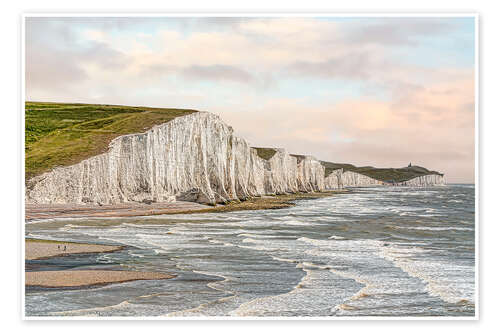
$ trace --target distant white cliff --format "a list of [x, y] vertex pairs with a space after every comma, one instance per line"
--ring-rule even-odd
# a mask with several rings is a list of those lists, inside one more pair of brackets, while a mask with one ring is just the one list
[[337, 169], [332, 171], [327, 175], [326, 175], [324, 183], [325, 183], [325, 188], [329, 190], [333, 190], [340, 189], [344, 188], [344, 187], [342, 179], [343, 169]]
[[356, 172], [350, 171], [343, 171], [343, 169], [338, 169], [331, 172], [325, 179], [325, 190], [332, 190], [353, 187], [361, 187], [384, 186], [397, 186], [420, 187], [436, 186], [445, 184], [445, 180], [443, 175], [434, 174], [416, 177], [407, 181], [391, 183], [378, 180]]
[[343, 187], [361, 187], [376, 186], [381, 185], [384, 183], [382, 181], [374, 179], [365, 175], [358, 173], [350, 171], [346, 171], [342, 173], [341, 179]]
[[389, 185], [398, 186], [421, 187], [433, 186], [438, 185], [443, 185], [445, 184], [445, 180], [443, 175], [431, 174], [432, 175], [428, 175], [416, 177], [411, 179], [407, 181], [391, 184]]

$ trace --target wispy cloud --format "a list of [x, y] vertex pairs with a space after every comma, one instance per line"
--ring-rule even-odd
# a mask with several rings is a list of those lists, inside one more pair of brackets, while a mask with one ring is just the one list
[[293, 152], [313, 154], [324, 159], [374, 165], [405, 165], [408, 161], [444, 171], [452, 181], [472, 181], [474, 160], [474, 123], [473, 20], [469, 18], [356, 18], [349, 19], [293, 18], [28, 18], [26, 29], [26, 99], [37, 100], [70, 101], [194, 108], [217, 112], [242, 135], [257, 145], [280, 145]]
[[383, 20], [375, 20], [361, 24], [354, 23], [352, 28], [343, 36], [343, 40], [348, 43], [371, 44], [379, 44], [387, 46], [400, 46], [403, 44], [417, 44], [420, 38], [428, 38], [436, 35], [445, 34], [454, 28], [454, 24], [453, 19], [419, 18], [386, 18]]
[[249, 73], [244, 70], [231, 66], [222, 65], [218, 65], [202, 66], [193, 65], [183, 69], [183, 74], [190, 78], [194, 79], [209, 80], [225, 80], [241, 82], [248, 82], [252, 81], [253, 77]]

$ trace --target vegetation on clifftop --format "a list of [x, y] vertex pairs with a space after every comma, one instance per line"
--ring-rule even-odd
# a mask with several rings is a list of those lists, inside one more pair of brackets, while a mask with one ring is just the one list
[[155, 125], [167, 122], [177, 117], [196, 112], [195, 110], [121, 106], [115, 105], [77, 104], [38, 102], [25, 102], [25, 164], [26, 180], [58, 166], [68, 166], [106, 151], [110, 142], [115, 138], [122, 135], [146, 131]]
[[343, 169], [345, 171], [353, 170], [357, 168], [353, 165], [352, 164], [340, 163], [335, 163], [323, 161], [320, 161], [321, 163], [325, 168], [325, 177], [327, 177], [334, 171], [339, 169]]
[[325, 177], [332, 173], [333, 171], [341, 168], [345, 171], [350, 171], [362, 174], [381, 181], [390, 182], [400, 182], [407, 181], [416, 177], [434, 174], [439, 175], [443, 175], [436, 171], [431, 171], [423, 167], [417, 166], [398, 168], [376, 168], [369, 166], [361, 167], [357, 167], [351, 164], [341, 163], [336, 163], [321, 161], [321, 162], [325, 168]]
[[[106, 151], [111, 141], [116, 137], [127, 134], [145, 132], [155, 125], [167, 122], [177, 117], [186, 115], [198, 111], [187, 109], [175, 109], [92, 104], [81, 104], [38, 102], [25, 102], [25, 164], [26, 180], [59, 166], [68, 166]], [[402, 182], [420, 176], [440, 173], [416, 166], [401, 168], [387, 168], [357, 167], [351, 164], [326, 162], [321, 161], [325, 168], [325, 177], [335, 170], [342, 168], [346, 171], [353, 171], [380, 180], [388, 182]], [[259, 157], [269, 161], [276, 153], [276, 148], [255, 148]], [[292, 155], [298, 157], [303, 155]]]
[[257, 155], [261, 158], [265, 160], [268, 160], [272, 158], [276, 153], [276, 149], [272, 148], [263, 148], [251, 147], [257, 150]]

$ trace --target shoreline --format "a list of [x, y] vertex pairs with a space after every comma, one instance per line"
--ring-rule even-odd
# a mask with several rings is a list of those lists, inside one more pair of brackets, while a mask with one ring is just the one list
[[[100, 270], [70, 269], [60, 269], [56, 270], [39, 270], [25, 271], [25, 287], [56, 288], [74, 288], [87, 287], [142, 280], [158, 280], [174, 278], [176, 275], [154, 272], [150, 272], [102, 269]], [[81, 254], [108, 253], [123, 250], [125, 246], [106, 245], [58, 241], [34, 239], [25, 239], [25, 264], [29, 261], [44, 260], [56, 257], [68, 257], [72, 255]]]
[[[204, 213], [211, 213], [247, 210], [272, 209], [281, 209], [295, 206], [297, 200], [312, 200], [350, 192], [343, 190], [319, 192], [286, 194], [253, 198], [238, 202], [231, 202], [225, 205], [219, 205], [211, 207], [189, 202], [154, 204], [126, 204], [103, 206], [94, 206], [46, 205], [39, 205], [35, 207], [31, 205], [26, 207], [26, 216], [36, 216], [49, 218], [120, 217]], [[170, 274], [150, 272], [106, 270], [75, 270], [63, 269], [61, 270], [45, 270], [25, 271], [25, 288], [77, 288], [88, 287], [141, 280], [158, 280], [175, 278]], [[122, 250], [126, 246], [96, 244], [25, 238], [25, 262], [61, 257], [68, 257], [75, 254], [108, 253]]]
[[[345, 190], [287, 194], [272, 196], [259, 197], [212, 207], [189, 202], [141, 204], [124, 204], [104, 206], [38, 205], [27, 205], [26, 210], [27, 221], [36, 220], [35, 215], [41, 220], [49, 218], [122, 217], [183, 214], [228, 212], [232, 211], [288, 208], [296, 205], [295, 200], [312, 200], [350, 192]], [[142, 280], [155, 280], [175, 278], [170, 274], [151, 272], [104, 270], [72, 270], [49, 270], [25, 271], [25, 287], [38, 288], [79, 288]], [[123, 250], [125, 246], [82, 243], [31, 238], [25, 238], [25, 263], [28, 261], [70, 256], [76, 254], [108, 253]]]
[[[104, 245], [96, 244], [81, 243], [49, 240], [25, 238], [25, 260], [34, 260], [49, 259], [49, 258], [66, 256], [74, 254], [108, 253], [122, 250], [126, 247], [124, 246]], [[63, 249], [65, 245], [66, 250]]]
[[73, 288], [99, 286], [117, 283], [121, 283], [142, 280], [157, 280], [170, 279], [175, 277], [175, 275], [155, 272], [100, 270], [59, 270], [55, 271], [35, 271], [25, 272], [25, 287], [58, 288]]
[[124, 203], [109, 205], [83, 205], [61, 204], [50, 205], [44, 204], [27, 204], [25, 208], [25, 221], [30, 221], [50, 219], [75, 218], [104, 218], [152, 216], [161, 215], [204, 213], [214, 213], [247, 210], [274, 209], [286, 208], [295, 206], [294, 200], [306, 200], [317, 199], [350, 192], [349, 190], [343, 189], [318, 192], [282, 194], [278, 195], [248, 198], [247, 200], [228, 202], [230, 203], [210, 206], [192, 202], [183, 201], [145, 204], [147, 203]]

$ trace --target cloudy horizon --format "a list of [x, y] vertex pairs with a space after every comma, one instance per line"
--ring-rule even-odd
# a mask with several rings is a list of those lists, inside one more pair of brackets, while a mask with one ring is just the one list
[[380, 167], [402, 167], [410, 163], [445, 173], [447, 183], [474, 183], [475, 59], [474, 17], [373, 18], [369, 17], [337, 18], [290, 17], [282, 18], [233, 18], [85, 17], [27, 17], [26, 22], [26, 100], [188, 108], [216, 113], [253, 146], [281, 147], [292, 153], [312, 155], [322, 160]]

